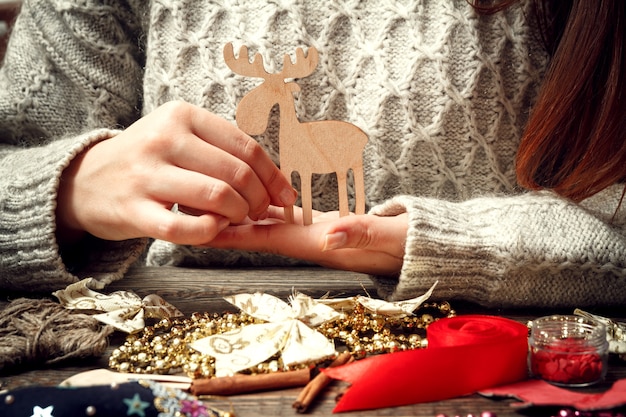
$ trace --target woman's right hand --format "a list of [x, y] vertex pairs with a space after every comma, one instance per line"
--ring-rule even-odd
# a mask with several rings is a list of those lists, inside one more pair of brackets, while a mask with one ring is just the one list
[[[63, 173], [57, 203], [57, 235], [62, 243], [70, 243], [86, 232], [103, 239], [120, 240], [141, 237], [151, 237], [181, 244], [207, 243], [230, 223], [239, 223], [246, 219], [264, 219], [270, 204], [279, 206], [292, 205], [296, 199], [296, 192], [258, 143], [229, 122], [201, 108], [182, 102], [169, 102], [139, 120], [117, 136], [98, 143], [77, 156]], [[170, 211], [176, 202], [183, 211], [192, 215], [181, 215]]]

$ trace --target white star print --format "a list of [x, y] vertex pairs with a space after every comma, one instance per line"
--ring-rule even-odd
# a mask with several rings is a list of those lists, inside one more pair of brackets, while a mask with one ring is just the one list
[[54, 417], [52, 414], [54, 408], [52, 405], [43, 409], [36, 405], [33, 409], [33, 415], [30, 417]]

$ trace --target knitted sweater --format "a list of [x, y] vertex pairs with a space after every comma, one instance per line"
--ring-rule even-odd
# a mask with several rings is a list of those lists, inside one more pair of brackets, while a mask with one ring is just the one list
[[[55, 202], [61, 172], [82, 149], [115, 135], [138, 118], [170, 100], [183, 100], [202, 106], [233, 122], [237, 102], [260, 81], [236, 75], [225, 65], [221, 50], [228, 41], [262, 54], [268, 72], [279, 72], [284, 53], [295, 57], [296, 47], [316, 46], [321, 59], [312, 75], [298, 80], [301, 90], [294, 100], [301, 121], [341, 119], [360, 127], [370, 137], [364, 152], [366, 199], [370, 212], [382, 216], [408, 212], [409, 228], [402, 271], [397, 277], [372, 277], [384, 297], [400, 300], [421, 293], [439, 279], [436, 298], [463, 299], [489, 306], [577, 306], [626, 303], [626, 217], [624, 209], [613, 218], [622, 188], [613, 187], [577, 205], [548, 192], [522, 192], [515, 182], [514, 156], [547, 61], [528, 1], [493, 16], [480, 16], [463, 0], [374, 0], [328, 2], [321, 0], [247, 1], [143, 0], [26, 0], [14, 28], [0, 78], [0, 287], [40, 291], [55, 290], [88, 275], [105, 284], [120, 278], [145, 250], [150, 265], [183, 265], [284, 264], [298, 261], [255, 253], [201, 249], [142, 239], [117, 242], [88, 239], [77, 263], [61, 253], [55, 239]], [[336, 184], [332, 176], [316, 176], [313, 186], [314, 207], [323, 210], [337, 209]], [[273, 111], [267, 132], [257, 138], [278, 163], [278, 115]]]

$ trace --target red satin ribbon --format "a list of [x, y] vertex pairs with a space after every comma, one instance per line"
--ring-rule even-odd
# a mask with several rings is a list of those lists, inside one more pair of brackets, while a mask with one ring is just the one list
[[479, 390], [518, 381], [527, 378], [527, 329], [525, 325], [505, 318], [479, 315], [466, 315], [441, 319], [429, 325], [427, 332], [429, 348], [374, 356], [338, 367], [325, 369], [324, 373], [333, 378], [351, 382], [350, 386], [340, 399], [333, 412], [381, 408], [442, 400], [470, 394]]

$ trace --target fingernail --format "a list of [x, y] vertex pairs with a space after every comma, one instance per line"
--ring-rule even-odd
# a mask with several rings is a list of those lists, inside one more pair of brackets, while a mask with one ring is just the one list
[[282, 203], [288, 206], [294, 204], [296, 200], [297, 196], [297, 192], [295, 189], [291, 188], [286, 188], [281, 191], [279, 197]]
[[324, 246], [321, 250], [324, 251], [332, 250], [344, 247], [347, 242], [347, 232], [336, 232], [325, 235], [325, 239]]

